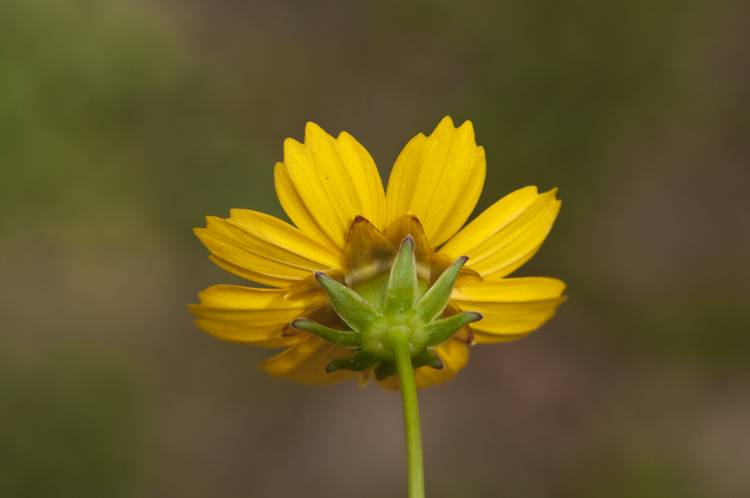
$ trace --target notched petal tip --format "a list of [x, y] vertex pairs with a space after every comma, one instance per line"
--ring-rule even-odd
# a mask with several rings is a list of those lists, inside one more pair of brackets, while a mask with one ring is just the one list
[[436, 127], [435, 130], [437, 130], [445, 127], [446, 128], [450, 128], [451, 130], [455, 130], [456, 128], [453, 121], [452, 117], [449, 116], [445, 116], [439, 123]]
[[311, 121], [307, 121], [305, 128], [305, 142], [311, 136], [317, 135], [321, 135], [332, 138], [322, 127]]

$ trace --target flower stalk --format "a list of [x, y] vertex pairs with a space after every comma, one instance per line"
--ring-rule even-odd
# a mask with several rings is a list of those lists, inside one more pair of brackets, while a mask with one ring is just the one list
[[421, 435], [414, 369], [427, 366], [437, 369], [445, 368], [442, 360], [432, 349], [450, 339], [453, 334], [466, 324], [480, 320], [482, 315], [476, 312], [466, 311], [447, 318], [441, 318], [460, 270], [468, 258], [464, 256], [459, 258], [443, 272], [432, 287], [420, 285], [415, 262], [415, 241], [410, 234], [404, 238], [388, 274], [387, 286], [368, 286], [364, 299], [358, 291], [338, 282], [321, 271], [314, 274], [327, 294], [333, 308], [348, 330], [335, 330], [301, 317], [291, 323], [294, 327], [314, 333], [329, 342], [355, 350], [352, 354], [335, 359], [328, 364], [326, 371], [331, 372], [344, 369], [358, 372], [373, 369], [379, 381], [398, 374], [403, 405], [407, 452], [409, 491], [409, 498], [424, 498], [424, 477]]
[[391, 334], [389, 344], [395, 361], [400, 383], [405, 427], [407, 454], [408, 480], [409, 498], [424, 498], [424, 476], [421, 432], [416, 387], [411, 359], [409, 354], [407, 334]]

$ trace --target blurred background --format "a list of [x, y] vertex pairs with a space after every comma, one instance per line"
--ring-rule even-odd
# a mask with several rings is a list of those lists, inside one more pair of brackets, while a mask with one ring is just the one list
[[468, 367], [450, 384], [420, 392], [429, 497], [435, 498], [514, 497], [680, 497], [742, 498], [750, 496], [750, 34], [750, 4], [741, 0], [639, 0], [624, 2], [533, 0], [396, 1], [292, 0], [7, 0], [0, 3], [0, 491], [2, 497], [403, 497], [407, 481], [399, 394], [351, 383], [314, 388], [272, 380], [255, 365], [276, 352], [221, 342], [197, 330], [185, 306], [210, 284], [242, 282], [213, 265], [191, 229], [238, 206], [285, 217], [274, 194], [272, 171], [286, 137], [303, 140], [305, 121], [312, 120], [334, 135], [348, 130], [372, 153], [384, 179], [405, 142], [420, 132], [430, 133], [444, 115], [473, 122], [488, 159], [487, 180], [476, 214], [510, 191], [529, 185], [559, 189], [563, 211], [541, 252], [515, 275], [546, 275], [567, 281], [569, 298], [552, 322], [522, 341], [495, 347], [474, 347]]

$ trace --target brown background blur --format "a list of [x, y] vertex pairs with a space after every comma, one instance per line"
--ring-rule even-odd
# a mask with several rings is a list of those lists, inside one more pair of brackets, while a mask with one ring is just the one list
[[538, 0], [391, 1], [7, 0], [0, 2], [0, 497], [404, 497], [405, 459], [399, 396], [375, 386], [306, 387], [270, 379], [255, 366], [275, 352], [222, 342], [197, 331], [185, 306], [210, 284], [242, 282], [214, 266], [191, 229], [238, 206], [284, 217], [274, 193], [272, 171], [286, 137], [302, 140], [306, 120], [315, 121], [332, 134], [349, 131], [372, 153], [385, 179], [400, 149], [418, 132], [430, 133], [444, 115], [473, 122], [488, 159], [487, 181], [475, 215], [505, 194], [527, 185], [559, 189], [563, 211], [540, 253], [516, 274], [554, 276], [568, 282], [570, 298], [552, 321], [530, 337], [508, 345], [475, 347], [467, 368], [450, 384], [420, 392], [429, 497], [520, 497], [677, 497], [744, 498], [750, 495], [750, 6], [743, 0], [639, 0], [618, 2]]

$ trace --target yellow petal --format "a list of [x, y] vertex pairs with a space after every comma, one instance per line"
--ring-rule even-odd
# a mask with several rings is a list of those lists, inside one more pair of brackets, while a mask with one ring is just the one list
[[468, 264], [485, 278], [496, 279], [506, 276], [526, 262], [539, 248], [549, 232], [559, 211], [560, 201], [555, 198], [556, 189], [538, 195], [536, 187], [531, 186], [518, 190], [501, 199], [481, 214], [462, 230], [438, 252], [454, 258], [467, 254], [470, 258]]
[[288, 286], [307, 277], [314, 271], [331, 269], [339, 264], [339, 258], [335, 251], [319, 243], [296, 228], [269, 215], [249, 210], [233, 209], [229, 219], [207, 217], [207, 229], [195, 228], [195, 233], [214, 256], [213, 260], [224, 269], [243, 277], [263, 284], [275, 286]]
[[[438, 385], [452, 379], [467, 363], [469, 354], [468, 347], [466, 344], [457, 340], [450, 340], [445, 343], [435, 348], [434, 350], [442, 360], [444, 365], [444, 369], [438, 370], [427, 366], [419, 368], [414, 372], [417, 390], [425, 387]], [[399, 390], [400, 386], [399, 381], [397, 376], [393, 376], [377, 383], [386, 389], [395, 390]]]
[[284, 300], [285, 289], [261, 289], [230, 285], [218, 285], [208, 288], [199, 294], [201, 304], [188, 306], [191, 312], [197, 316], [196, 325], [204, 331], [221, 339], [266, 347], [279, 347], [288, 346], [299, 342], [300, 337], [282, 337], [282, 331], [290, 321], [305, 314], [311, 309], [324, 304], [323, 300]]
[[456, 233], [468, 218], [475, 206], [483, 187], [486, 166], [484, 148], [476, 146], [472, 124], [468, 121], [456, 129], [451, 119], [446, 116], [429, 137], [419, 134], [408, 143], [397, 159], [389, 180], [387, 194], [389, 224], [405, 214], [412, 214], [419, 219], [432, 246], [437, 247]]
[[477, 284], [466, 284], [453, 291], [451, 303], [466, 311], [477, 311], [484, 315], [484, 319], [470, 324], [476, 343], [499, 343], [520, 338], [538, 328], [553, 316], [557, 308], [566, 298], [561, 296], [565, 288], [565, 283], [555, 279], [538, 277], [528, 277], [487, 281]]
[[276, 163], [274, 170], [275, 187], [278, 198], [284, 210], [297, 227], [303, 232], [307, 234], [311, 234], [320, 242], [335, 250], [340, 249], [326, 234], [308, 209], [297, 190], [288, 167], [283, 163]]
[[333, 359], [350, 354], [352, 351], [330, 343], [313, 334], [309, 334], [306, 338], [278, 355], [262, 362], [259, 367], [273, 377], [308, 384], [329, 384], [347, 380], [353, 376], [353, 372], [348, 370], [340, 370], [329, 373], [325, 372], [326, 367]]
[[209, 255], [209, 259], [226, 271], [251, 281], [273, 286], [276, 287], [285, 287], [295, 281], [287, 278], [278, 278], [265, 274], [249, 270], [233, 264], [213, 254]]
[[246, 322], [239, 324], [233, 324], [228, 322], [198, 318], [194, 323], [201, 330], [219, 339], [259, 347], [277, 348], [286, 347], [290, 347], [298, 342], [303, 338], [296, 335], [289, 336], [285, 336], [281, 333], [286, 325], [282, 324], [272, 328], [261, 328], [249, 327]]
[[303, 144], [288, 138], [284, 144], [284, 162], [276, 165], [275, 175], [277, 193], [282, 206], [295, 224], [304, 232], [334, 247], [344, 248], [347, 232], [352, 221], [358, 215], [363, 216], [382, 231], [384, 225], [386, 204], [382, 182], [374, 162], [368, 152], [350, 134], [342, 133], [335, 139], [313, 123], [308, 123], [305, 132], [305, 140]]

